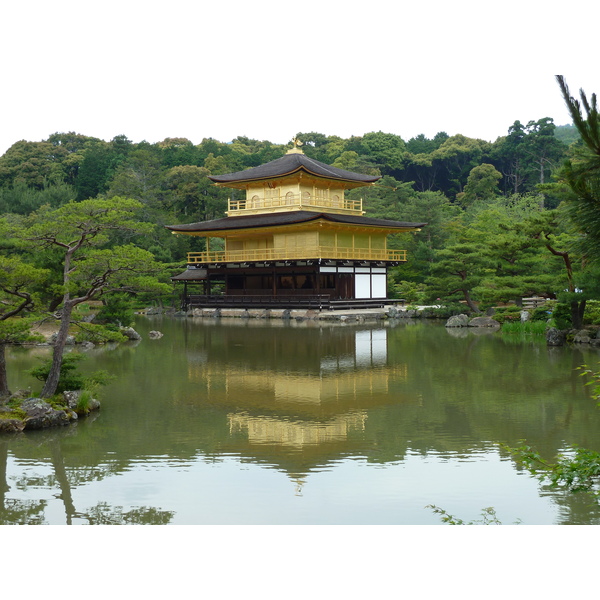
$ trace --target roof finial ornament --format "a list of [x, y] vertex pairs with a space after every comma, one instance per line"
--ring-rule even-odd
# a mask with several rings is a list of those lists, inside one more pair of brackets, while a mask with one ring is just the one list
[[303, 144], [303, 143], [298, 137], [294, 137], [291, 141], [293, 144], [293, 148], [289, 149], [286, 154], [294, 154], [296, 153], [303, 154], [303, 152], [300, 148]]

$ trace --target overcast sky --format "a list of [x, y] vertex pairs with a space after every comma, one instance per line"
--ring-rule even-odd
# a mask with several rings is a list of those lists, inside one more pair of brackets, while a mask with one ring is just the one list
[[281, 0], [143, 0], [6, 0], [0, 7], [1, 106], [0, 155], [18, 140], [40, 141], [53, 133], [71, 131], [108, 140], [122, 133], [133, 141], [159, 142], [167, 137], [185, 137], [196, 143], [209, 136], [226, 143], [238, 135], [285, 144], [298, 132], [314, 131], [345, 138], [377, 130], [397, 134], [406, 140], [420, 133], [432, 138], [439, 131], [494, 141], [513, 123], [552, 117], [557, 125], [570, 122], [553, 75], [564, 74], [572, 91], [600, 92], [597, 45], [598, 2], [590, 0], [563, 2], [531, 0], [492, 2], [464, 0], [395, 1]]

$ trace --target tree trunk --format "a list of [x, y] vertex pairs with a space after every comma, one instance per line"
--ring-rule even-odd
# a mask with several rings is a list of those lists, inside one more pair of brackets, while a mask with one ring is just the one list
[[583, 325], [583, 320], [586, 304], [586, 300], [582, 300], [579, 302], [575, 301], [571, 301], [571, 316], [572, 324], [574, 329], [581, 329]]
[[6, 367], [5, 351], [6, 345], [0, 342], [0, 399], [8, 397], [10, 394], [8, 387], [8, 383]]
[[481, 312], [478, 307], [474, 304], [471, 298], [468, 290], [463, 290], [464, 297], [466, 302], [468, 306], [472, 311], [476, 313], [480, 313]]
[[61, 322], [54, 346], [52, 365], [41, 394], [41, 398], [47, 398], [53, 396], [56, 392], [59, 381], [63, 355], [69, 329], [73, 307], [72, 302], [68, 300], [64, 302], [62, 311]]

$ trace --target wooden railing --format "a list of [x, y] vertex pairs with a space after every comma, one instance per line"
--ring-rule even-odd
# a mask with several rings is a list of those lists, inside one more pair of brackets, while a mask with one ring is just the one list
[[276, 248], [227, 251], [216, 251], [194, 252], [188, 253], [188, 264], [227, 263], [276, 261], [318, 259], [341, 260], [360, 260], [406, 262], [406, 250], [371, 249], [330, 247], [319, 246], [317, 247], [306, 247], [294, 249]]
[[362, 204], [362, 199], [358, 200], [352, 200], [341, 198], [336, 199], [317, 197], [304, 198], [299, 194], [292, 194], [284, 196], [268, 198], [266, 197], [261, 197], [254, 199], [228, 200], [228, 214], [231, 216], [235, 214], [261, 211], [266, 210], [270, 211], [277, 208], [286, 208], [292, 210], [306, 209], [309, 210], [320, 209], [335, 210], [359, 214], [363, 215]]

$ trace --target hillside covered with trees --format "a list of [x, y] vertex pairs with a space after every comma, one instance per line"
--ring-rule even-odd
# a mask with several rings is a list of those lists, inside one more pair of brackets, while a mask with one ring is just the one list
[[[422, 135], [406, 140], [392, 133], [374, 132], [346, 139], [313, 132], [296, 134], [308, 156], [340, 168], [383, 177], [375, 186], [350, 192], [351, 197], [362, 197], [367, 216], [429, 223], [421, 232], [392, 239], [392, 246], [409, 250], [409, 263], [394, 270], [390, 283], [390, 294], [414, 302], [462, 300], [475, 310], [533, 295], [577, 294], [582, 289], [592, 291], [588, 281], [593, 266], [577, 243], [581, 233], [567, 216], [562, 201], [574, 197], [562, 174], [565, 161], [575, 156], [583, 145], [576, 126], [556, 126], [550, 117], [524, 123], [516, 121], [508, 127], [506, 135], [492, 142], [439, 132], [432, 140]], [[242, 170], [281, 157], [289, 146], [239, 137], [227, 143], [205, 138], [198, 146], [184, 138], [168, 138], [159, 143], [133, 142], [123, 135], [107, 141], [71, 132], [55, 133], [42, 142], [18, 141], [0, 159], [0, 213], [13, 230], [30, 227], [37, 215], [70, 204], [95, 199], [128, 198], [140, 204], [134, 216], [143, 227], [143, 236], [113, 232], [109, 245], [133, 244], [164, 266], [163, 282], [185, 263], [186, 252], [203, 249], [203, 239], [171, 235], [163, 226], [224, 217], [228, 198], [234, 191], [213, 186], [207, 176]], [[5, 256], [19, 256], [37, 269], [44, 269], [58, 281], [56, 251], [48, 246], [30, 250], [6, 241], [0, 251]], [[40, 287], [37, 304], [54, 310], [63, 298], [56, 286], [45, 284]]]

